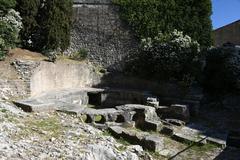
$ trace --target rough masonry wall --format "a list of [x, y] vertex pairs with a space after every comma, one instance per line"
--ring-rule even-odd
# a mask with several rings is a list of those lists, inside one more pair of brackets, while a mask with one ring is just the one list
[[75, 52], [81, 49], [87, 49], [88, 53], [88, 59], [92, 62], [96, 64], [100, 65], [110, 70], [121, 70], [124, 64], [124, 58], [132, 52], [135, 52], [137, 47], [137, 42], [126, 25], [124, 25], [119, 16], [119, 8], [111, 3], [109, 0], [74, 0], [74, 5], [73, 26], [71, 40], [71, 45], [68, 52]]

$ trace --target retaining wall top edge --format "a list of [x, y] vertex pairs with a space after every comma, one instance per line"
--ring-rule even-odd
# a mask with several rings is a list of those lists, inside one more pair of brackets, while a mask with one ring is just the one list
[[97, 4], [112, 4], [112, 0], [73, 0], [73, 4], [94, 4], [92, 5]]

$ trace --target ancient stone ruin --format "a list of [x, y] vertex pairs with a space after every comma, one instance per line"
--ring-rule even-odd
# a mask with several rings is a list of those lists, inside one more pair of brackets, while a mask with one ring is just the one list
[[115, 138], [122, 138], [132, 144], [141, 145], [144, 149], [156, 152], [162, 155], [169, 154], [174, 157], [175, 152], [171, 152], [171, 148], [167, 148], [166, 139], [177, 142], [190, 144], [203, 145], [209, 143], [225, 148], [226, 142], [227, 134], [223, 133], [219, 134], [219, 138], [216, 137], [216, 133], [207, 128], [198, 129], [191, 121], [191, 116], [194, 116], [191, 108], [198, 107], [190, 104], [170, 104], [166, 106], [161, 105], [161, 101], [150, 92], [124, 89], [102, 88], [85, 88], [73, 89], [67, 89], [49, 92], [23, 100], [13, 102], [27, 112], [57, 111], [75, 115], [81, 119], [81, 121], [89, 124], [100, 129], [109, 131]]

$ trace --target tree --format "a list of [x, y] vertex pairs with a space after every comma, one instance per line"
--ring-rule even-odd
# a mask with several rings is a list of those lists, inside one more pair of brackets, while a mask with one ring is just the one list
[[133, 29], [137, 35], [137, 36], [141, 38], [152, 37], [152, 38], [160, 32], [167, 33], [171, 33], [175, 29], [183, 32], [199, 42], [202, 47], [203, 48], [211, 46], [212, 42], [211, 34], [212, 26], [210, 17], [212, 12], [211, 0], [188, 0], [184, 1], [178, 0], [114, 0], [114, 2], [120, 6], [121, 16]]
[[0, 11], [7, 12], [10, 8], [14, 8], [16, 4], [16, 0], [1, 0], [0, 3]]
[[18, 0], [17, 8], [20, 12], [23, 19], [24, 28], [22, 31], [22, 42], [24, 47], [35, 51], [54, 50], [58, 49], [65, 50], [69, 46], [70, 40], [71, 19], [72, 17], [72, 0], [27, 0], [29, 1], [23, 0]]
[[37, 17], [40, 4], [40, 0], [17, 0], [17, 4], [16, 7], [18, 11], [19, 11], [22, 18], [23, 28], [20, 33], [21, 38], [23, 47], [28, 49], [37, 50], [38, 50], [39, 42], [39, 37], [37, 33], [36, 33], [40, 28], [36, 19], [36, 17]]
[[65, 50], [69, 46], [70, 42], [71, 18], [72, 20], [72, 0], [48, 0], [45, 5], [46, 7], [43, 9], [45, 13], [47, 18], [42, 20], [43, 21], [39, 23], [43, 23], [44, 29], [43, 29], [45, 34], [46, 32], [45, 42], [46, 42], [44, 47], [47, 49], [53, 49], [51, 50], [58, 49]]

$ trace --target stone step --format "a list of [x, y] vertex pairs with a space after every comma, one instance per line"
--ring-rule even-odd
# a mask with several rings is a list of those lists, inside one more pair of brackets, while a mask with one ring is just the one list
[[164, 138], [156, 135], [150, 135], [149, 133], [135, 130], [131, 129], [132, 130], [128, 129], [118, 126], [112, 126], [114, 127], [109, 127], [109, 131], [114, 137], [118, 138], [122, 138], [132, 144], [136, 144], [140, 145], [146, 150], [152, 151], [155, 152], [159, 152], [164, 149]]
[[161, 122], [162, 121], [157, 121], [145, 120], [144, 125], [143, 127], [145, 131], [153, 131], [158, 132], [162, 129], [163, 125]]
[[218, 139], [220, 138], [207, 137], [206, 141], [208, 142], [206, 143], [213, 144], [219, 147], [224, 148], [226, 147], [226, 140]]
[[173, 139], [179, 142], [183, 143], [190, 144], [194, 143], [198, 145], [203, 145], [207, 143], [206, 139], [208, 138], [206, 137], [204, 137], [200, 138], [202, 137], [192, 136], [187, 135], [180, 133], [175, 133], [177, 132], [173, 133], [172, 139]]

